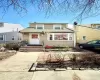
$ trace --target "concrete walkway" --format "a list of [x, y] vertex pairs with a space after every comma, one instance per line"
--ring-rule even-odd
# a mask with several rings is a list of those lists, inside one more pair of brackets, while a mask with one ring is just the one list
[[[17, 54], [5, 60], [1, 61], [0, 62], [0, 80], [100, 80], [100, 71], [98, 70], [84, 70], [80, 71], [78, 70], [74, 70], [58, 71], [44, 71], [28, 72], [28, 71], [30, 68], [33, 62], [34, 63], [36, 61], [39, 55], [39, 54], [43, 54], [43, 52], [18, 52]], [[47, 52], [46, 54], [48, 54]]]
[[42, 53], [40, 52], [18, 52], [16, 55], [12, 56], [9, 58], [5, 60], [1, 61], [0, 62], [0, 80], [31, 80], [33, 75], [33, 73], [32, 71], [31, 73], [27, 71], [30, 69], [30, 68], [33, 62], [34, 63], [37, 59], [38, 55]]

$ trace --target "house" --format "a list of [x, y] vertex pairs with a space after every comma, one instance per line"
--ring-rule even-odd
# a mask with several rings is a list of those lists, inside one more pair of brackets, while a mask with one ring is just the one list
[[77, 41], [76, 39], [77, 43], [84, 43], [89, 41], [94, 40], [100, 39], [100, 24], [85, 24], [83, 25], [77, 25], [76, 27], [76, 31]]
[[21, 30], [20, 29], [20, 33], [24, 34], [23, 35], [23, 40], [29, 41], [27, 42], [31, 45], [42, 45], [47, 46], [45, 45], [54, 46], [67, 46], [71, 47], [75, 46], [75, 37], [74, 39], [75, 35], [74, 37], [75, 33], [74, 35], [74, 30], [68, 28], [68, 24], [66, 23], [39, 23], [33, 22], [35, 23], [30, 23], [28, 28]]
[[0, 25], [0, 43], [7, 43], [11, 42], [10, 43], [15, 42], [19, 42], [24, 39], [23, 38], [23, 37], [21, 33], [19, 33], [19, 29], [20, 30], [24, 29], [23, 26], [19, 25], [21, 24], [17, 24], [7, 23], [1, 22]]

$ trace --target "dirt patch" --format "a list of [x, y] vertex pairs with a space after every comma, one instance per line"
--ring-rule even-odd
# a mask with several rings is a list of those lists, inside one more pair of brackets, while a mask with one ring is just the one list
[[0, 52], [0, 60], [2, 60], [10, 57], [11, 56], [12, 56], [17, 53], [14, 51], [7, 51], [5, 52]]

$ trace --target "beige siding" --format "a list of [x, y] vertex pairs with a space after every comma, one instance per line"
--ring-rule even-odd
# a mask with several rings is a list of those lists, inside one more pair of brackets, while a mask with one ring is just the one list
[[[100, 34], [100, 30], [90, 28], [84, 27], [79, 26], [78, 28], [77, 26], [77, 34], [76, 32], [77, 38], [77, 43], [82, 43], [87, 42], [93, 40], [100, 39], [100, 35], [98, 34]], [[86, 40], [82, 40], [83, 35], [84, 36], [86, 36]]]
[[31, 23], [30, 22], [29, 27], [34, 27], [35, 29], [36, 25], [35, 23]]
[[23, 40], [25, 40], [29, 42], [29, 33], [23, 33]]
[[62, 24], [61, 27], [62, 25], [62, 29], [66, 28], [66, 24]]
[[[44, 46], [48, 45], [53, 46], [66, 46], [73, 47], [74, 45], [74, 41], [51, 41], [47, 40], [47, 34], [43, 35], [42, 36], [39, 32], [38, 35], [39, 33], [40, 44], [43, 44], [44, 41]], [[29, 34], [28, 33], [24, 33], [23, 36], [23, 40], [27, 40], [29, 43]]]

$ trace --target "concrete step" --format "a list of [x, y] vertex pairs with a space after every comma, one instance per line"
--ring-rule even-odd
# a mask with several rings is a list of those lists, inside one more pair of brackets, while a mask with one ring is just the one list
[[20, 48], [19, 51], [24, 52], [30, 52], [39, 51], [43, 51], [45, 49], [41, 48]]
[[22, 46], [24, 47], [20, 47], [23, 48], [43, 48], [43, 46]]

